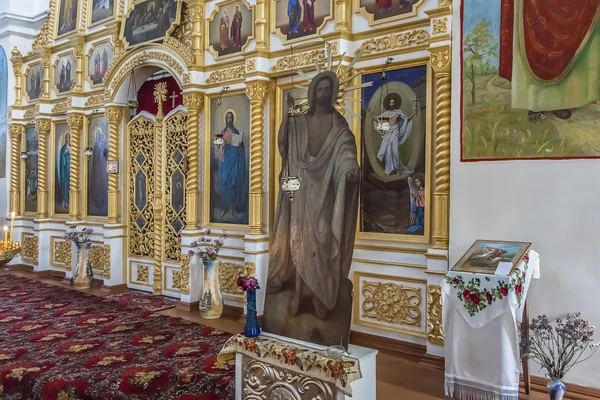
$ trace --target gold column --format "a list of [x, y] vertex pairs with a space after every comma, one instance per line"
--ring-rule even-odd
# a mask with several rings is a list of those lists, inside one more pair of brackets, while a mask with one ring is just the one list
[[199, 114], [203, 107], [204, 103], [203, 93], [196, 92], [184, 94], [183, 103], [188, 110], [188, 153], [187, 157], [188, 167], [186, 186], [186, 229], [197, 229], [198, 225], [199, 194]]
[[76, 58], [76, 83], [74, 88], [74, 92], [78, 94], [82, 94], [84, 90], [84, 83], [83, 85], [84, 78], [83, 71], [85, 43], [83, 38], [80, 39], [79, 38], [74, 50], [74, 54]]
[[[108, 158], [109, 161], [119, 161], [119, 130], [123, 115], [123, 106], [110, 106], [106, 108], [105, 113], [106, 118], [109, 124], [109, 135]], [[109, 174], [108, 189], [108, 224], [118, 224], [120, 219], [119, 208], [119, 174]]]
[[162, 295], [162, 271], [164, 226], [163, 225], [163, 201], [162, 197], [163, 185], [163, 121], [164, 117], [163, 110], [163, 102], [166, 101], [166, 83], [162, 82], [155, 85], [154, 94], [154, 99], [158, 106], [158, 110], [156, 115], [155, 138], [155, 149], [154, 172], [155, 176], [154, 195], [154, 252], [153, 285], [154, 295]]
[[37, 208], [37, 214], [38, 218], [48, 218], [48, 182], [47, 177], [48, 161], [47, 157], [48, 153], [48, 140], [51, 124], [50, 119], [37, 119], [35, 123], [39, 136], [38, 161], [38, 189], [37, 193], [38, 197]]
[[119, 33], [121, 28], [121, 22], [117, 22], [117, 32], [113, 34], [112, 39], [112, 40], [114, 47], [114, 55], [120, 54], [124, 50], [124, 46], [122, 41], [121, 41]]
[[263, 166], [264, 140], [263, 136], [264, 128], [264, 103], [266, 99], [269, 87], [268, 81], [254, 81], [246, 84], [246, 93], [250, 101], [251, 117], [250, 160], [250, 189], [249, 214], [250, 234], [254, 234], [258, 235], [264, 233], [263, 226]]
[[12, 54], [11, 61], [13, 65], [13, 71], [16, 79], [15, 92], [15, 106], [22, 106], [22, 97], [23, 89], [22, 91], [23, 73], [22, 69], [23, 65], [23, 62], [21, 54], [17, 47], [15, 46], [11, 53]]
[[22, 125], [10, 125], [9, 130], [11, 141], [11, 165], [10, 188], [10, 211], [15, 212], [18, 216], [20, 213], [20, 167], [21, 159], [20, 161], [21, 138], [25, 130]]
[[269, 34], [267, 22], [268, 20], [268, 0], [257, 0], [255, 7], [255, 28], [256, 50], [269, 50]]
[[72, 220], [77, 220], [81, 217], [79, 200], [80, 198], [80, 169], [81, 147], [81, 129], [83, 125], [83, 114], [68, 114], [67, 118], [67, 122], [71, 129], [70, 134], [71, 157], [70, 168], [70, 180], [69, 203], [69, 215]]
[[43, 89], [40, 98], [46, 100], [50, 100], [50, 84], [51, 66], [52, 68], [51, 61], [51, 49], [46, 49], [43, 57], [42, 64], [44, 68], [43, 83]]
[[336, 30], [342, 32], [350, 32], [351, 16], [351, 8], [349, 4], [350, 0], [336, 0], [335, 4], [336, 6], [335, 16], [335, 20]]
[[438, 3], [439, 7], [450, 6], [452, 6], [452, 0], [438, 0]]
[[203, 38], [204, 28], [204, 0], [197, 0], [194, 2], [188, 2], [188, 13], [192, 23], [192, 43], [193, 65], [198, 66], [204, 66], [204, 42]]
[[434, 72], [436, 96], [435, 103], [435, 158], [434, 193], [433, 197], [434, 205], [434, 217], [433, 248], [447, 250], [449, 243], [449, 203], [450, 181], [450, 139], [451, 117], [451, 54], [449, 45], [430, 49], [431, 55], [431, 64]]

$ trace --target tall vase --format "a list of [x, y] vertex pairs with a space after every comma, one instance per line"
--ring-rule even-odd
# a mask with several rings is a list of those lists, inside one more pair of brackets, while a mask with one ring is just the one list
[[200, 310], [201, 316], [205, 319], [215, 319], [221, 317], [223, 310], [223, 303], [219, 280], [218, 262], [214, 261], [203, 261], [204, 276], [203, 283], [203, 289], [200, 301]]
[[245, 325], [244, 330], [244, 335], [247, 337], [256, 337], [260, 335], [261, 331], [258, 322], [256, 306], [256, 290], [252, 290], [247, 292], [247, 298], [246, 296], [247, 304], [247, 313]]
[[77, 251], [77, 260], [75, 270], [73, 276], [73, 286], [78, 289], [86, 289], [91, 288], [92, 284], [93, 276], [93, 272], [90, 264], [88, 258], [88, 251], [91, 246], [91, 243], [76, 243]]
[[565, 385], [558, 379], [552, 378], [552, 379], [547, 385], [548, 392], [550, 397], [550, 400], [562, 400], [566, 389]]

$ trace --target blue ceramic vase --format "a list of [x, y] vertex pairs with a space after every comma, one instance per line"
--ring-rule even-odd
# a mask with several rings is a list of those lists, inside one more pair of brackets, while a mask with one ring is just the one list
[[256, 305], [256, 290], [252, 290], [247, 292], [247, 313], [245, 325], [244, 330], [244, 335], [247, 337], [255, 337], [259, 336], [261, 331], [258, 323]]
[[559, 379], [555, 379], [553, 378], [547, 385], [548, 392], [550, 397], [550, 400], [562, 400], [566, 389], [565, 385]]

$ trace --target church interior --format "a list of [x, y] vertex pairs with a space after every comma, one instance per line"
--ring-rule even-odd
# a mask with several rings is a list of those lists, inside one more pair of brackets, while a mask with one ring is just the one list
[[594, 327], [600, 324], [597, 241], [600, 236], [596, 178], [600, 165], [600, 0], [112, 0], [1, 0], [0, 5], [0, 291], [0, 399], [302, 400], [387, 399], [436, 400], [600, 399], [600, 342]]

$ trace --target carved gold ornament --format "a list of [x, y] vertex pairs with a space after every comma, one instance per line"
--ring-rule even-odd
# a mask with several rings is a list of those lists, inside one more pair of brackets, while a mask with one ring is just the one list
[[91, 96], [86, 100], [85, 105], [87, 107], [98, 106], [103, 106], [106, 100], [105, 95], [104, 93], [101, 94]]
[[444, 338], [442, 322], [442, 298], [441, 287], [438, 285], [429, 285], [427, 288], [427, 320], [428, 324], [427, 337], [428, 342], [440, 346], [444, 344]]
[[212, 72], [206, 80], [206, 84], [221, 83], [244, 78], [246, 72], [246, 68], [245, 63], [244, 65], [236, 66], [229, 68], [219, 70]]
[[[92, 269], [101, 271], [106, 272], [106, 264], [110, 262], [110, 254], [111, 253], [107, 252], [106, 246], [92, 246], [89, 251], [89, 259]], [[110, 279], [110, 273], [108, 277]], [[108, 278], [105, 276], [104, 274], [104, 278]], [[108, 269], [110, 270], [110, 266]]]
[[181, 289], [181, 272], [176, 270], [173, 270], [172, 273], [172, 288], [175, 289]]
[[[293, 70], [299, 67], [310, 66], [314, 65], [316, 61], [320, 64], [326, 63], [328, 57], [327, 52], [323, 49], [319, 49], [301, 53], [294, 55], [285, 56], [277, 60], [276, 64], [271, 67], [272, 72], [276, 72], [289, 70]], [[332, 55], [338, 55], [338, 45], [336, 41], [331, 44], [331, 51]]]
[[181, 261], [180, 288], [181, 294], [188, 295], [190, 294], [190, 288], [189, 284], [190, 280], [190, 258], [188, 254], [181, 254]]
[[72, 254], [71, 256], [72, 247], [70, 241], [54, 241], [54, 254], [55, 262], [62, 264], [66, 267], [67, 271], [71, 271], [71, 260]]
[[221, 288], [222, 292], [235, 295], [242, 295], [243, 293], [240, 287], [237, 286], [237, 281], [239, 276], [246, 276], [245, 266], [241, 265], [227, 262], [225, 263], [221, 262], [218, 269], [219, 273], [219, 281]]
[[364, 41], [358, 50], [354, 53], [357, 54], [362, 51], [365, 54], [377, 53], [402, 48], [406, 48], [427, 43], [427, 40], [430, 36], [426, 30], [420, 29], [397, 34], [396, 33], [383, 37], [371, 39]]
[[433, 49], [430, 50], [431, 54], [431, 63], [433, 68], [435, 72], [449, 72], [449, 69], [451, 60], [450, 49], [448, 48], [443, 48], [439, 50]]
[[362, 316], [393, 324], [404, 325], [421, 326], [422, 317], [420, 307], [422, 301], [420, 288], [409, 287], [392, 283], [373, 282], [363, 281], [362, 292], [363, 298], [361, 306], [362, 308]]
[[433, 23], [432, 35], [436, 35], [446, 33], [448, 32], [448, 17], [442, 17], [444, 18], [435, 19], [431, 22]]
[[246, 62], [246, 72], [256, 71], [256, 61], [253, 59], [247, 59]]
[[[170, 36], [168, 36], [164, 39], [163, 43], [175, 51], [184, 59], [188, 66], [192, 66], [193, 60], [192, 38], [193, 32], [193, 21], [186, 3], [184, 3], [182, 9], [181, 20], [178, 26], [173, 31]], [[194, 7], [192, 13], [196, 14], [196, 9], [202, 9], [202, 7]]]
[[[40, 111], [40, 105], [38, 104], [34, 106], [26, 110], [26, 111], [23, 118], [25, 119], [29, 119], [33, 118], [38, 115], [39, 115]], [[37, 126], [37, 122], [36, 120], [36, 124]], [[49, 123], [48, 121], [48, 125], [49, 127]]]
[[183, 78], [183, 84], [186, 85], [190, 84], [191, 82], [191, 77], [190, 73], [184, 73]]
[[23, 240], [22, 247], [22, 257], [24, 260], [32, 262], [37, 265], [39, 256], [39, 240], [37, 236], [29, 235], [23, 235], [22, 242]]
[[136, 281], [139, 282], [148, 283], [149, 275], [149, 270], [148, 266], [142, 265], [137, 265], [137, 277]]
[[104, 269], [103, 274], [104, 279], [110, 279], [111, 277], [111, 261], [110, 257], [111, 253], [111, 249], [110, 245], [106, 244], [103, 247], [104, 252], [103, 257], [102, 264]]
[[72, 105], [72, 98], [70, 97], [65, 100], [58, 103], [52, 108], [52, 113], [55, 114], [61, 114], [66, 112]]

